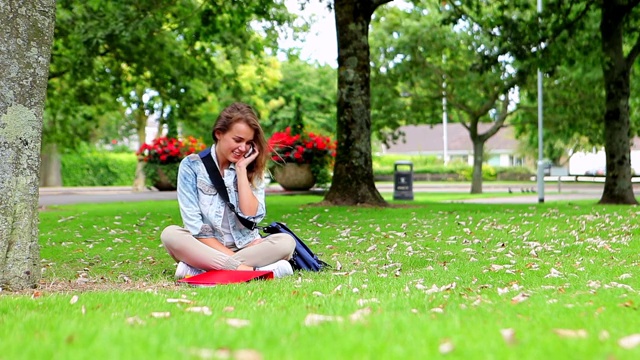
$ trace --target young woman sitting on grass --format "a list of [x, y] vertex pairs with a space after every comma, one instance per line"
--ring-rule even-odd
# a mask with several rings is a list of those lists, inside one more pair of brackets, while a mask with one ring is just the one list
[[[234, 270], [271, 270], [277, 278], [294, 273], [288, 261], [295, 248], [295, 240], [288, 234], [273, 234], [261, 239], [258, 229], [251, 230], [243, 225], [229, 208], [212, 183], [202, 160], [198, 154], [191, 154], [182, 160], [179, 166], [177, 192], [179, 205], [184, 227], [172, 225], [162, 231], [161, 240], [168, 252], [178, 264], [175, 275], [178, 279], [199, 274], [205, 271], [217, 269]], [[264, 174], [268, 155], [267, 143], [255, 112], [250, 106], [242, 103], [234, 103], [223, 110], [216, 121], [212, 132], [214, 143], [210, 152], [220, 172], [228, 192], [230, 203], [234, 205], [238, 215], [258, 224], [266, 215]]]

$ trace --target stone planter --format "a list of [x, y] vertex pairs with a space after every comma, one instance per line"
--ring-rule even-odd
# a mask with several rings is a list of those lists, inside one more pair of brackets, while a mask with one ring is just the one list
[[148, 164], [150, 163], [144, 165], [144, 169], [147, 185], [155, 187], [159, 191], [175, 191], [177, 188], [177, 173], [179, 165], [178, 163], [166, 164]]
[[175, 191], [177, 188], [177, 182], [172, 182], [164, 172], [162, 168], [159, 167], [157, 171], [158, 173], [158, 179], [154, 181], [154, 187], [159, 191]]
[[312, 172], [309, 164], [304, 164], [289, 163], [285, 164], [279, 164], [275, 166], [273, 174], [275, 179], [285, 190], [294, 191], [305, 191], [311, 189], [315, 183], [315, 179]]

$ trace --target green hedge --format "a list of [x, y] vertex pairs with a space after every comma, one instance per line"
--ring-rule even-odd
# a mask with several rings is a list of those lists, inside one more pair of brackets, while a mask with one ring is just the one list
[[[64, 186], [125, 186], [132, 185], [134, 181], [137, 159], [134, 153], [118, 153], [92, 150], [83, 152], [63, 154], [61, 158], [62, 162], [62, 177]], [[471, 181], [472, 167], [466, 163], [455, 162], [446, 166], [436, 157], [427, 156], [373, 155], [373, 169], [375, 177], [379, 179], [392, 179], [394, 172], [394, 162], [402, 160], [407, 160], [413, 162], [413, 169], [415, 174], [426, 174], [441, 175], [445, 178]], [[525, 167], [495, 167], [484, 164], [483, 169], [483, 179], [488, 181], [495, 180], [525, 180], [535, 173]]]
[[91, 151], [77, 153], [69, 153], [61, 155], [61, 169], [63, 186], [71, 187], [82, 186], [124, 186], [133, 185], [137, 163], [137, 159], [135, 153], [119, 153]]
[[[421, 174], [442, 175], [441, 178], [446, 179], [454, 179], [464, 181], [471, 181], [473, 168], [466, 163], [460, 162], [453, 162], [447, 165], [442, 164], [442, 160], [434, 156], [422, 156], [384, 155], [375, 155], [372, 157], [374, 176], [379, 179], [386, 179], [392, 177], [394, 173], [394, 165], [396, 161], [412, 161], [414, 174]], [[518, 181], [527, 179], [534, 174], [531, 170], [525, 167], [494, 167], [483, 163], [483, 180], [514, 180]]]

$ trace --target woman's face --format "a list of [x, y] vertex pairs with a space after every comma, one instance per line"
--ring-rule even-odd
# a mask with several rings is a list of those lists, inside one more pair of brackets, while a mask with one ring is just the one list
[[219, 161], [225, 159], [231, 163], [235, 163], [242, 159], [244, 155], [248, 152], [253, 142], [254, 134], [254, 130], [245, 123], [243, 122], [235, 122], [226, 133], [216, 132], [217, 143], [216, 148], [216, 154]]

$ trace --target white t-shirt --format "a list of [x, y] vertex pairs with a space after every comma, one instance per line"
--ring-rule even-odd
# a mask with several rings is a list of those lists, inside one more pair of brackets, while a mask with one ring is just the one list
[[224, 234], [224, 238], [222, 240], [223, 245], [228, 248], [232, 250], [236, 250], [237, 248], [233, 237], [231, 234], [231, 229], [229, 223], [229, 217], [230, 209], [225, 205], [224, 209], [221, 227], [222, 233]]

